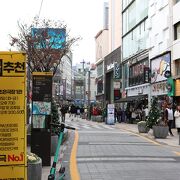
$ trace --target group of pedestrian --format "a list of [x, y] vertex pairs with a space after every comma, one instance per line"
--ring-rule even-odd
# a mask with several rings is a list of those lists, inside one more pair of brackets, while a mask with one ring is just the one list
[[[168, 104], [164, 112], [164, 117], [165, 121], [169, 128], [169, 132], [171, 136], [174, 136], [172, 132], [173, 121], [175, 118], [175, 125], [177, 129], [177, 133], [180, 134], [180, 105], [177, 106], [175, 111], [173, 111], [172, 106], [172, 104]], [[71, 106], [66, 105], [62, 105], [60, 108], [61, 115], [62, 119], [62, 122], [65, 122], [65, 119], [66, 113], [69, 113], [69, 116], [72, 117], [76, 117], [76, 116], [81, 114], [84, 112], [84, 108], [82, 107], [81, 109], [79, 106], [75, 106], [74, 104], [69, 105]], [[140, 114], [140, 111], [135, 111], [132, 107], [132, 110], [128, 121], [130, 122], [128, 123], [134, 123], [134, 122], [138, 116], [141, 116], [142, 120], [147, 118], [148, 116], [148, 107], [146, 106], [145, 105], [143, 109]], [[119, 123], [124, 121], [123, 115], [123, 111], [120, 106], [119, 108], [115, 108], [115, 118]], [[92, 108], [91, 114], [92, 112], [92, 114], [96, 113], [96, 109], [100, 110], [97, 107], [96, 108]], [[102, 114], [105, 118], [107, 115], [107, 109], [106, 111], [102, 110]], [[126, 116], [128, 115], [126, 111]]]
[[180, 106], [177, 106], [175, 110], [176, 111], [173, 111], [172, 104], [168, 104], [165, 110], [164, 117], [165, 115], [165, 122], [168, 126], [169, 128], [169, 132], [171, 136], [175, 136], [174, 135], [172, 132], [173, 121], [175, 118], [175, 127], [177, 128], [177, 132], [179, 135], [180, 131]]
[[70, 117], [72, 118], [71, 121], [72, 119], [73, 121], [73, 117], [79, 116], [84, 113], [84, 108], [77, 105], [72, 104], [70, 105], [62, 104], [60, 107], [60, 109], [62, 121], [63, 122], [65, 123], [65, 118], [67, 113], [69, 113], [69, 117]]

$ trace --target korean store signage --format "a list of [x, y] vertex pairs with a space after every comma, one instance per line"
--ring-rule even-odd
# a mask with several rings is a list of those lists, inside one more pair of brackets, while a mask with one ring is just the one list
[[24, 53], [14, 52], [0, 52], [0, 169], [1, 175], [0, 175], [2, 179], [12, 179], [16, 180], [20, 179], [22, 180], [26, 179], [26, 168], [27, 164], [26, 159], [26, 139], [25, 128], [26, 120], [25, 122], [26, 116], [26, 104], [25, 100], [26, 94], [26, 65], [25, 67], [26, 61], [26, 56]]
[[116, 63], [114, 65], [114, 79], [120, 79], [121, 77], [121, 75], [120, 72], [121, 74], [120, 69], [120, 64]]

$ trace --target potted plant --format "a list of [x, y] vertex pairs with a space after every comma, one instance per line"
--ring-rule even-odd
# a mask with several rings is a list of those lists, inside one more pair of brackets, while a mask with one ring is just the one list
[[27, 156], [27, 179], [30, 180], [41, 180], [42, 172], [42, 161], [40, 157], [33, 153], [28, 153]]
[[148, 127], [152, 129], [153, 129], [153, 134], [155, 138], [166, 138], [168, 134], [168, 127], [165, 121], [164, 122], [164, 117], [163, 112], [159, 106], [158, 102], [158, 98], [156, 97], [154, 97], [151, 101], [151, 106], [149, 114], [146, 122], [147, 126]]
[[136, 124], [138, 125], [138, 129], [139, 133], [148, 133], [150, 129], [151, 128], [147, 127], [147, 125], [146, 121], [140, 121]]
[[[51, 154], [52, 156], [55, 155], [56, 149], [58, 142], [58, 134], [60, 129], [58, 129], [60, 128], [56, 126], [52, 126], [51, 129]], [[58, 106], [54, 100], [52, 102], [51, 113], [52, 111], [52, 123], [57, 124], [61, 125], [60, 124], [58, 109]], [[63, 139], [62, 144], [65, 141], [68, 136], [68, 132], [66, 128], [64, 131]]]
[[[57, 136], [58, 131], [58, 127], [56, 127], [52, 126], [51, 129], [51, 155], [54, 155], [55, 153], [58, 141], [58, 134]], [[52, 123], [59, 124], [60, 124], [58, 111], [58, 107], [54, 100], [52, 100], [51, 112], [52, 116]]]

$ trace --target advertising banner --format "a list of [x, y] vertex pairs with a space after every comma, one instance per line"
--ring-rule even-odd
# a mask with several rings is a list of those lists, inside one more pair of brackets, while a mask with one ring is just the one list
[[26, 70], [26, 56], [24, 53], [14, 52], [0, 52], [0, 173], [0, 177], [3, 179], [12, 179], [16, 180], [20, 179], [22, 180], [26, 179], [26, 168], [27, 164], [26, 157], [26, 125], [25, 127], [26, 121]]
[[171, 72], [170, 71], [171, 55], [170, 52], [167, 52], [167, 53], [152, 59], [151, 60], [151, 83], [159, 82], [164, 80], [168, 80], [167, 79], [165, 76], [165, 75], [167, 72]]
[[111, 125], [115, 123], [114, 112], [115, 114], [114, 110], [115, 106], [114, 108], [114, 104], [108, 104], [107, 111], [107, 124]]

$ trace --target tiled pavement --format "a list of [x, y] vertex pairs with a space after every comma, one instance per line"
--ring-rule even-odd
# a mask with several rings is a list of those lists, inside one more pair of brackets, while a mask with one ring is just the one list
[[[149, 133], [139, 133], [138, 131], [137, 124], [118, 123], [114, 124], [116, 125], [110, 126], [113, 131], [114, 127], [116, 129], [121, 129], [129, 131], [133, 133], [138, 134], [145, 137], [162, 144], [171, 146], [180, 147], [179, 142], [179, 135], [177, 133], [176, 129], [172, 129], [174, 136], [169, 136], [165, 139], [156, 139], [153, 137], [152, 130], [149, 131]], [[96, 126], [96, 129], [99, 125], [99, 129], [100, 128], [104, 127], [104, 123], [90, 122], [90, 124], [91, 126], [86, 125], [83, 127], [90, 128], [88, 127], [93, 128], [93, 123], [95, 128]], [[46, 178], [49, 172], [50, 168], [50, 167], [43, 167], [42, 174], [42, 180], [46, 179], [45, 176]], [[86, 121], [84, 118], [83, 121]], [[80, 121], [82, 120], [81, 118]], [[89, 122], [88, 120], [87, 123]], [[80, 130], [80, 127], [79, 128]]]
[[116, 125], [115, 126], [120, 128], [128, 130], [135, 133], [140, 134], [143, 136], [144, 136], [156, 141], [157, 142], [162, 143], [160, 144], [165, 144], [171, 146], [177, 146], [177, 147], [179, 146], [180, 148], [179, 141], [179, 134], [178, 136], [177, 132], [176, 128], [173, 128], [172, 131], [174, 136], [169, 136], [168, 134], [167, 138], [163, 139], [158, 138], [156, 139], [154, 138], [152, 130], [151, 130], [147, 133], [139, 133], [138, 131], [137, 124], [133, 124], [121, 123], [116, 123]]

